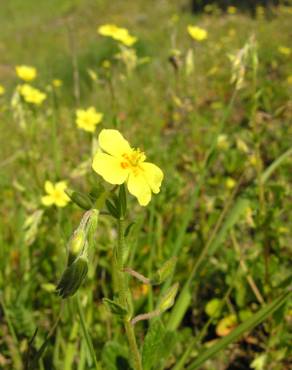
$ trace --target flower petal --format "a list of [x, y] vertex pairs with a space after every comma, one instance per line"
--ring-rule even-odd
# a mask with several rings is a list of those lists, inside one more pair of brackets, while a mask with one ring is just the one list
[[49, 195], [45, 195], [47, 196], [42, 196], [41, 199], [42, 204], [46, 206], [51, 206], [54, 202], [53, 198]]
[[100, 132], [99, 137], [99, 144], [102, 150], [116, 157], [119, 157], [125, 153], [127, 153], [131, 152], [131, 148], [127, 140], [126, 141], [122, 135], [121, 135], [119, 131], [111, 129], [104, 129]]
[[56, 206], [60, 207], [64, 207], [68, 204], [69, 200], [69, 199], [66, 195], [65, 193], [64, 196], [65, 197], [57, 197], [55, 198], [55, 202]]
[[52, 194], [54, 191], [54, 186], [52, 182], [48, 181], [46, 181], [45, 184], [44, 189], [45, 187], [45, 191], [49, 194]]
[[141, 167], [144, 171], [144, 175], [153, 193], [157, 194], [160, 190], [161, 183], [163, 179], [163, 173], [161, 169], [157, 166], [151, 163], [145, 162], [140, 165]]
[[[101, 152], [97, 152], [94, 158], [92, 166], [95, 172], [96, 172], [103, 177], [105, 181], [109, 182], [111, 184], [121, 184], [125, 182], [129, 174], [129, 170], [122, 167], [120, 160], [112, 156]], [[112, 130], [107, 130], [110, 131]]]
[[128, 179], [127, 184], [127, 185], [129, 192], [137, 198], [139, 203], [141, 206], [145, 206], [150, 202], [151, 198], [151, 190], [149, 185], [142, 171], [140, 171], [136, 174], [135, 174], [131, 172]]
[[59, 191], [63, 191], [64, 192], [67, 187], [67, 185], [66, 181], [61, 181], [55, 184], [55, 189]]

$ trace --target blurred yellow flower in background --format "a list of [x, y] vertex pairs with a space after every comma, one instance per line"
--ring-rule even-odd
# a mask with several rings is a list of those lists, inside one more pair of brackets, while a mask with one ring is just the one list
[[106, 59], [102, 62], [102, 67], [106, 69], [112, 68], [111, 67], [111, 61]]
[[279, 53], [283, 54], [281, 55], [289, 56], [291, 53], [291, 48], [284, 46], [279, 46], [278, 49]]
[[96, 111], [94, 107], [90, 107], [87, 109], [78, 109], [76, 112], [76, 123], [79, 128], [84, 130], [88, 132], [94, 132], [96, 128], [97, 124], [98, 124], [102, 121], [103, 115], [102, 113]]
[[227, 9], [227, 13], [231, 15], [238, 13], [237, 12], [237, 8], [234, 6], [228, 6]]
[[21, 66], [16, 66], [16, 73], [19, 78], [27, 82], [29, 82], [35, 79], [37, 75], [37, 71], [35, 67], [24, 65], [19, 65]]
[[208, 32], [204, 29], [197, 26], [193, 26], [189, 25], [187, 28], [187, 30], [189, 34], [194, 40], [198, 41], [202, 41], [208, 38]]
[[5, 93], [5, 89], [3, 85], [0, 84], [0, 96], [4, 94]]
[[145, 154], [138, 149], [131, 148], [130, 144], [124, 138], [119, 131], [110, 129], [103, 129], [99, 135], [99, 145], [102, 151], [97, 152], [94, 157], [92, 166], [95, 172], [102, 176], [104, 180], [112, 184], [121, 184], [126, 183], [130, 193], [137, 198], [140, 205], [145, 206], [151, 201], [151, 192], [157, 194], [160, 190], [161, 183], [163, 179], [163, 173], [159, 167], [149, 162], [145, 162], [146, 158]]
[[231, 189], [233, 189], [235, 187], [236, 183], [236, 182], [233, 178], [229, 177], [228, 177], [225, 182], [225, 184], [226, 188]]
[[237, 318], [235, 314], [231, 314], [221, 319], [218, 323], [216, 327], [216, 334], [221, 337], [223, 337], [227, 335], [236, 327], [238, 323]]
[[113, 39], [122, 43], [127, 46], [131, 46], [137, 41], [136, 37], [132, 36], [126, 28], [119, 27], [113, 24], [107, 24], [100, 26], [97, 30], [97, 32], [102, 36], [114, 38]]
[[26, 102], [29, 103], [37, 105], [41, 105], [46, 98], [47, 96], [46, 94], [28, 84], [24, 84], [18, 87], [19, 94], [23, 96], [23, 97]]
[[249, 151], [249, 149], [246, 143], [241, 138], [237, 138], [236, 141], [236, 143], [237, 149], [243, 153], [248, 153]]
[[46, 181], [44, 187], [47, 194], [47, 195], [42, 196], [41, 201], [43, 205], [48, 206], [56, 205], [58, 207], [65, 207], [70, 201], [70, 199], [65, 192], [66, 188], [67, 190], [67, 185], [65, 181], [61, 181], [54, 184], [50, 181]]
[[63, 84], [62, 80], [58, 79], [53, 79], [52, 82], [53, 87], [58, 88], [62, 86]]
[[229, 148], [230, 144], [229, 140], [227, 135], [223, 134], [220, 134], [217, 138], [217, 148], [223, 150], [225, 150]]

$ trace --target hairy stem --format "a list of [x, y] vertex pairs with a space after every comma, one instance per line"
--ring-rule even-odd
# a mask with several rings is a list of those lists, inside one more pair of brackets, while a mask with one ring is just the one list
[[[129, 301], [130, 293], [128, 283], [128, 278], [124, 270], [124, 254], [125, 250], [124, 227], [124, 219], [121, 217], [118, 221], [118, 243], [116, 253], [116, 259], [115, 268], [117, 269], [116, 274], [118, 281], [118, 291], [120, 303], [125, 307], [129, 308]], [[126, 316], [124, 319], [124, 325], [129, 344], [130, 349], [130, 353], [132, 357], [132, 360], [135, 370], [143, 370], [139, 350], [137, 344], [133, 325], [131, 324], [130, 317]]]

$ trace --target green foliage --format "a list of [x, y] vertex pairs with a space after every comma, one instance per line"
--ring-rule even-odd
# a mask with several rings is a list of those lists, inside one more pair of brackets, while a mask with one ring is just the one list
[[[133, 359], [133, 347], [141, 354], [143, 370], [235, 368], [239, 352], [250, 368], [276, 370], [289, 367], [291, 352], [289, 329], [292, 305], [289, 301], [292, 209], [291, 204], [291, 54], [289, 35], [291, 24], [291, 6], [279, 6], [266, 15], [258, 8], [253, 19], [239, 11], [235, 14], [220, 14], [214, 9], [196, 16], [186, 11], [185, 1], [139, 0], [135, 1], [49, 0], [10, 0], [1, 2], [0, 21], [0, 215], [0, 368], [7, 370], [40, 369], [44, 370], [133, 369], [140, 366]], [[99, 149], [97, 134], [104, 128], [119, 129], [131, 144], [147, 155], [146, 161], [155, 163], [165, 172], [161, 191], [153, 196], [148, 207], [140, 207], [125, 185], [110, 186], [92, 170], [92, 157]], [[38, 76], [30, 84], [47, 95], [42, 105], [30, 105], [18, 91], [22, 81], [15, 76], [15, 65], [29, 64], [37, 68]], [[131, 49], [121, 48], [116, 41], [97, 34], [97, 27], [107, 23], [125, 27], [138, 39]], [[65, 207], [45, 206], [42, 201], [46, 180], [55, 183], [65, 180], [70, 201]], [[104, 115], [94, 134], [83, 131], [76, 127], [76, 110], [92, 106]], [[198, 25], [208, 31], [208, 38], [201, 42], [192, 40], [187, 31], [187, 25]], [[232, 319], [222, 332], [217, 327], [227, 318]]]

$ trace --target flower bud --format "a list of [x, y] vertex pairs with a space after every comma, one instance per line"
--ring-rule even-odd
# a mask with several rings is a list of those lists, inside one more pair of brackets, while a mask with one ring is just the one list
[[81, 254], [86, 244], [86, 234], [84, 230], [82, 229], [76, 229], [69, 241], [68, 251], [69, 250], [68, 262], [68, 266], [72, 264], [79, 254]]
[[90, 210], [93, 206], [93, 204], [90, 198], [86, 194], [69, 189], [68, 189], [65, 191], [67, 195], [68, 195], [72, 202], [79, 206], [81, 208], [85, 210]]
[[166, 311], [173, 306], [176, 295], [178, 291], [179, 285], [179, 283], [176, 283], [170, 288], [162, 298], [161, 300], [158, 308], [161, 313]]
[[115, 301], [111, 300], [107, 298], [103, 298], [103, 302], [108, 309], [112, 314], [120, 316], [124, 316], [128, 313], [126, 309], [118, 303]]
[[84, 230], [77, 229], [74, 233], [70, 241], [70, 252], [76, 256], [80, 253], [86, 241], [86, 235], [84, 231]]
[[57, 286], [56, 291], [62, 298], [66, 298], [75, 294], [78, 289], [82, 283], [86, 276], [88, 271], [88, 259], [84, 256], [79, 256], [73, 263], [67, 267], [63, 273], [60, 281]]
[[164, 282], [167, 278], [171, 276], [174, 271], [177, 260], [177, 257], [174, 256], [165, 262], [159, 270], [155, 273], [154, 277], [151, 281], [153, 285], [160, 284]]

